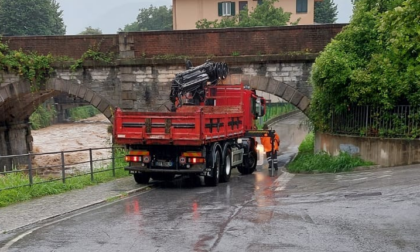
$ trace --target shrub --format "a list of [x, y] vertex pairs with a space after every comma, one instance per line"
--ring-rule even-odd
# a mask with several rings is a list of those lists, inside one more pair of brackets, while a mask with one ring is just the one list
[[56, 115], [56, 111], [54, 106], [45, 104], [42, 104], [33, 112], [29, 119], [31, 124], [31, 128], [35, 130], [46, 127], [50, 126], [53, 120]]
[[328, 173], [333, 173], [351, 171], [356, 167], [361, 166], [372, 165], [373, 163], [365, 161], [357, 157], [352, 156], [346, 152], [342, 152], [337, 156], [332, 156], [325, 152], [314, 154], [314, 133], [309, 133], [299, 147], [299, 152], [296, 158], [292, 162], [287, 165], [287, 169], [291, 172], [298, 173], [309, 173], [313, 172]]

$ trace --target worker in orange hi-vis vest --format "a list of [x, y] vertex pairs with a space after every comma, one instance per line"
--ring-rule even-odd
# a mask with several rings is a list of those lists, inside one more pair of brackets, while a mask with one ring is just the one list
[[[274, 153], [272, 152], [272, 148], [271, 137], [266, 136], [260, 138], [261, 142], [261, 143], [264, 147], [264, 151], [266, 152], [267, 161], [269, 165], [269, 169], [273, 168], [272, 167], [272, 163], [271, 161], [273, 160], [274, 169], [277, 170], [278, 170], [278, 166], [277, 153], [279, 149], [280, 141], [280, 139], [277, 133], [275, 133], [274, 144]], [[268, 126], [265, 124], [263, 127], [264, 130], [268, 130]]]

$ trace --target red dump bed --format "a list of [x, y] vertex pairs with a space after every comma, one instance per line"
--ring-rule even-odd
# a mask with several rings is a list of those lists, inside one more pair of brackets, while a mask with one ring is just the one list
[[204, 103], [213, 105], [184, 105], [175, 112], [124, 112], [117, 108], [114, 118], [114, 139], [117, 144], [165, 145], [199, 145], [231, 138], [235, 138], [243, 136], [245, 131], [251, 129], [253, 124], [250, 107], [252, 91], [244, 89], [242, 85], [214, 86], [206, 90], [206, 98], [208, 101]]

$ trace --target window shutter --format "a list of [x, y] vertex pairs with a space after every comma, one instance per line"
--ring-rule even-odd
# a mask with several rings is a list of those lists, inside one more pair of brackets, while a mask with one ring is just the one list
[[235, 2], [231, 2], [231, 14], [232, 16], [236, 15], [235, 12]]
[[223, 13], [222, 2], [219, 2], [218, 5], [218, 16], [223, 16]]

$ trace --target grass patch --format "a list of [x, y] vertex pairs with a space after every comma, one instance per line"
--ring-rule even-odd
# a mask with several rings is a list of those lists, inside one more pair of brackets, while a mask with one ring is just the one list
[[362, 166], [368, 166], [374, 164], [371, 162], [365, 161], [358, 157], [351, 156], [351, 155], [345, 152], [341, 152], [338, 156], [332, 156], [327, 153], [323, 152], [318, 153], [314, 155], [314, 133], [309, 133], [299, 147], [299, 152], [297, 156], [294, 161], [288, 164], [287, 167], [288, 171], [294, 173], [312, 173], [316, 172], [321, 173], [332, 173], [345, 172], [352, 171], [355, 167]]
[[96, 115], [100, 113], [96, 108], [91, 105], [87, 105], [89, 106], [82, 106], [69, 109], [69, 113], [71, 118], [76, 121], [81, 119], [85, 119]]
[[[115, 167], [115, 178], [113, 175], [111, 164], [106, 167], [94, 170], [94, 179], [92, 182], [90, 174], [65, 178], [67, 183], [62, 183], [62, 181], [50, 181], [51, 179], [42, 178], [37, 176], [33, 177], [34, 186], [23, 186], [29, 184], [29, 176], [21, 172], [17, 173], [11, 173], [4, 176], [0, 176], [0, 202], [0, 207], [4, 207], [16, 203], [43, 196], [57, 194], [76, 189], [81, 189], [90, 186], [129, 176], [128, 172], [123, 169], [127, 164], [124, 160], [125, 150], [117, 150], [116, 152]], [[4, 188], [9, 188], [11, 187], [19, 187], [14, 189], [2, 190]]]

